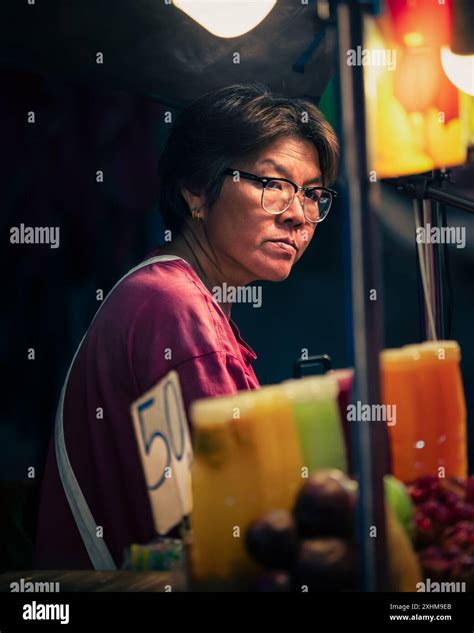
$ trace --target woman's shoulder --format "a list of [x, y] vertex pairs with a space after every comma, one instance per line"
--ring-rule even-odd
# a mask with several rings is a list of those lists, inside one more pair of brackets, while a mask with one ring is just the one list
[[132, 304], [145, 302], [150, 307], [170, 316], [177, 315], [183, 318], [188, 314], [195, 315], [203, 310], [206, 316], [215, 311], [217, 306], [211, 294], [204, 285], [189, 263], [180, 258], [175, 258], [151, 263], [133, 272], [121, 283], [120, 294], [131, 298]]
[[225, 317], [211, 295], [189, 264], [180, 258], [175, 258], [150, 263], [140, 268], [136, 269], [118, 284], [106, 301], [108, 305], [102, 320], [102, 327], [108, 327], [108, 323], [114, 323], [113, 327], [118, 328], [120, 337], [134, 338], [139, 333], [142, 340], [154, 341], [158, 336], [160, 341], [167, 341], [176, 347], [180, 341], [188, 349], [188, 353], [199, 354], [222, 350], [223, 325], [222, 321]]
[[190, 265], [182, 259], [177, 257], [170, 257], [155, 261], [151, 258], [143, 262], [132, 270], [121, 282], [117, 287], [121, 294], [127, 294], [138, 297], [144, 296], [148, 299], [152, 298], [182, 301], [192, 300], [198, 297], [204, 297], [204, 287]]

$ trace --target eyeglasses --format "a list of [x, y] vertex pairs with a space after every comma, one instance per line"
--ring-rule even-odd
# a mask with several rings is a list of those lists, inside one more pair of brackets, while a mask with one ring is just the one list
[[331, 207], [333, 198], [337, 197], [337, 192], [326, 187], [316, 186], [301, 187], [290, 180], [285, 178], [271, 178], [259, 176], [246, 172], [230, 168], [224, 171], [224, 174], [261, 183], [263, 186], [261, 200], [261, 206], [267, 212], [275, 215], [280, 214], [287, 210], [292, 203], [296, 195], [299, 191], [303, 191], [303, 212], [307, 221], [313, 224], [319, 223], [326, 218]]

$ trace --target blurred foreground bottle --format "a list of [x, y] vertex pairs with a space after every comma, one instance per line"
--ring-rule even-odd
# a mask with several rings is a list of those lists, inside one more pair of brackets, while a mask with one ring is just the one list
[[333, 374], [323, 376], [306, 377], [298, 380], [289, 380], [282, 383], [282, 387], [292, 403], [293, 413], [303, 455], [304, 466], [308, 467], [309, 473], [317, 469], [335, 468], [347, 473], [346, 449], [343, 429], [338, 402], [338, 395], [339, 391], [338, 382]]
[[214, 584], [214, 589], [250, 588], [259, 569], [245, 551], [244, 539], [248, 526], [263, 514], [274, 509], [291, 509], [301, 481], [302, 458], [289, 400], [278, 386], [269, 386], [253, 392], [242, 392], [234, 396], [206, 399], [195, 402], [190, 409], [194, 433], [194, 461], [192, 473], [193, 495], [191, 565], [193, 582], [198, 585], [206, 582]]

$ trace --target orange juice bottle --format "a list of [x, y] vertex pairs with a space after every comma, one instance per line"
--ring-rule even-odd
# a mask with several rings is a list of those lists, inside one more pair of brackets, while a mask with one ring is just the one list
[[419, 384], [425, 381], [427, 394], [425, 399], [430, 401], [429, 415], [424, 423], [431, 428], [436, 436], [432, 440], [430, 460], [432, 474], [440, 474], [439, 468], [444, 467], [443, 477], [467, 477], [466, 414], [466, 408], [460, 366], [460, 349], [457, 341], [428, 341], [417, 346], [420, 369], [418, 373]]
[[381, 352], [380, 357], [381, 387], [381, 398], [383, 403], [396, 406], [396, 412], [395, 425], [389, 426], [389, 431], [392, 473], [397, 478], [403, 481], [409, 481], [422, 474], [425, 461], [424, 452], [423, 438], [418, 437], [419, 420], [418, 397], [415, 379], [416, 371], [413, 353], [405, 349], [388, 349]]
[[393, 475], [404, 481], [409, 481], [423, 475], [467, 477], [466, 432], [466, 409], [459, 365], [460, 353], [458, 344], [453, 341], [438, 341], [405, 346], [399, 349], [382, 351], [381, 356], [381, 384], [383, 401], [387, 404], [397, 404], [396, 425], [389, 427]]
[[404, 350], [412, 354], [415, 371], [414, 380], [417, 399], [416, 403], [417, 411], [416, 428], [417, 434], [415, 446], [419, 467], [416, 475], [436, 475], [438, 467], [446, 465], [440, 454], [439, 441], [442, 437], [445, 429], [445, 423], [440, 414], [441, 395], [437, 389], [437, 382], [433, 367], [434, 354], [424, 347], [424, 343], [404, 346]]

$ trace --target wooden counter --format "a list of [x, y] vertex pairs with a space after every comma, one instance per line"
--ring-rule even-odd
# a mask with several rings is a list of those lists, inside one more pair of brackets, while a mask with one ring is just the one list
[[59, 592], [163, 592], [167, 591], [180, 592], [187, 590], [184, 574], [177, 572], [166, 572], [148, 571], [144, 572], [128, 571], [104, 571], [32, 570], [9, 572], [0, 575], [0, 592], [11, 592], [10, 583], [15, 582], [20, 583], [21, 579], [26, 583], [59, 583]]

